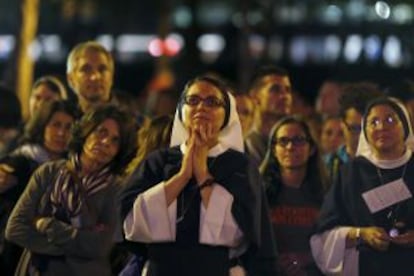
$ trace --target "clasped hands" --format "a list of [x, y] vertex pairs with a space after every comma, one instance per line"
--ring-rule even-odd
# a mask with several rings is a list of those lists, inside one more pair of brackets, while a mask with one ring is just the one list
[[194, 177], [199, 185], [205, 181], [206, 179], [211, 178], [208, 168], [207, 161], [209, 148], [213, 146], [217, 143], [217, 132], [213, 130], [212, 124], [198, 124], [189, 129], [189, 137], [186, 142], [187, 150], [184, 154], [182, 163], [181, 168], [179, 174], [181, 174], [187, 181]]
[[391, 243], [393, 243], [403, 247], [414, 247], [414, 230], [409, 230], [404, 233], [399, 235], [395, 237], [390, 237], [388, 233], [384, 229], [380, 227], [370, 226], [372, 227], [360, 227], [360, 237], [364, 243], [377, 250], [382, 251], [386, 251]]
[[16, 185], [17, 185], [17, 178], [12, 173], [14, 172], [14, 168], [6, 164], [0, 164], [0, 194], [3, 193], [7, 192], [8, 190]]

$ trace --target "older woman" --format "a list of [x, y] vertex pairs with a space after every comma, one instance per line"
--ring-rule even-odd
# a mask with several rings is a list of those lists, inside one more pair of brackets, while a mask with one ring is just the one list
[[131, 154], [132, 146], [136, 140], [135, 130], [129, 117], [113, 106], [105, 106], [86, 114], [73, 130], [70, 145], [70, 160], [61, 160], [45, 164], [35, 171], [22, 195], [16, 205], [9, 219], [6, 230], [6, 238], [29, 250], [33, 254], [23, 254], [16, 275], [26, 275], [27, 271], [35, 270], [42, 275], [110, 275], [109, 261], [107, 257], [112, 245], [117, 216], [115, 200], [116, 183], [115, 176], [129, 160], [125, 158]]
[[279, 270], [282, 275], [321, 275], [313, 260], [308, 241], [311, 230], [318, 217], [327, 181], [327, 176], [316, 144], [311, 135], [309, 127], [301, 117], [288, 116], [280, 120], [273, 128], [270, 135], [266, 157], [261, 167], [261, 171], [265, 181], [266, 192], [270, 206], [271, 219], [276, 239], [279, 256]]
[[361, 133], [357, 157], [344, 167], [340, 173], [338, 180], [330, 191], [323, 205], [317, 233], [311, 239], [312, 250], [319, 266], [326, 274], [361, 275], [392, 275], [396, 272], [400, 275], [412, 275], [412, 258], [414, 254], [414, 200], [412, 196], [414, 192], [414, 161], [411, 148], [406, 144], [413, 138], [408, 114], [402, 104], [396, 100], [389, 98], [383, 98], [372, 101], [368, 106], [363, 118], [363, 129]]
[[227, 92], [227, 88], [219, 81], [211, 77], [201, 76], [190, 81], [185, 88], [178, 106], [172, 132], [171, 143], [173, 147], [151, 153], [132, 175], [123, 194], [124, 233], [127, 240], [147, 244], [149, 260], [146, 275], [171, 275], [172, 271], [177, 275], [228, 275], [237, 271], [242, 272], [240, 264], [252, 275], [275, 275], [275, 251], [267, 209], [258, 171], [251, 164], [243, 153], [243, 144], [240, 124], [238, 120], [233, 97]]

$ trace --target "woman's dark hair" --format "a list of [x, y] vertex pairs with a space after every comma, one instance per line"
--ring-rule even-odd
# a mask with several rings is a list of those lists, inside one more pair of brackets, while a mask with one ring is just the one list
[[316, 203], [321, 204], [323, 199], [324, 193], [327, 189], [329, 185], [326, 170], [319, 153], [317, 145], [311, 134], [310, 128], [306, 122], [305, 119], [299, 116], [286, 116], [278, 121], [273, 127], [270, 133], [267, 150], [265, 158], [260, 167], [260, 171], [264, 179], [266, 192], [268, 200], [271, 204], [275, 204], [280, 190], [283, 188], [281, 176], [280, 164], [275, 156], [274, 150], [276, 143], [276, 136], [279, 130], [283, 126], [293, 124], [299, 125], [305, 134], [306, 137], [311, 146], [314, 150], [307, 162], [307, 166], [306, 175], [304, 181], [306, 184], [301, 186], [301, 189], [308, 189], [313, 199]]
[[386, 105], [393, 109], [394, 112], [396, 113], [400, 120], [403, 126], [404, 132], [404, 138], [405, 140], [408, 136], [410, 132], [410, 118], [405, 116], [404, 112], [400, 106], [398, 105], [404, 106], [404, 104], [397, 99], [395, 98], [382, 97], [380, 98], [375, 99], [369, 103], [364, 113], [363, 119], [363, 123], [364, 129], [363, 129], [366, 140], [367, 138], [366, 132], [367, 120], [368, 116], [372, 108], [379, 105]]
[[268, 65], [263, 65], [258, 68], [255, 72], [256, 72], [251, 79], [249, 87], [250, 87], [250, 91], [254, 91], [259, 87], [263, 85], [263, 79], [266, 77], [274, 75], [277, 76], [283, 77], [287, 77], [289, 76], [288, 72], [285, 68], [278, 66], [267, 64]]
[[217, 78], [207, 75], [202, 75], [188, 81], [184, 88], [177, 106], [179, 114], [179, 118], [182, 122], [182, 108], [184, 104], [184, 99], [190, 87], [197, 82], [207, 82], [211, 84], [217, 88], [223, 96], [224, 102], [225, 116], [223, 124], [221, 128], [222, 129], [227, 125], [229, 120], [230, 114], [230, 99], [228, 95], [228, 88], [226, 84], [224, 82]]
[[127, 174], [131, 173], [147, 156], [151, 152], [157, 149], [169, 146], [170, 141], [173, 122], [173, 117], [170, 115], [164, 115], [153, 118], [149, 123], [149, 124], [140, 129], [138, 133], [138, 150], [135, 159], [129, 164]]
[[61, 81], [56, 77], [47, 75], [48, 76], [45, 76], [41, 77], [34, 82], [32, 89], [33, 90], [40, 86], [40, 85], [44, 85], [50, 90], [54, 93], [58, 95], [61, 100], [64, 100], [68, 98], [67, 92], [65, 87]]
[[379, 89], [375, 83], [365, 82], [357, 82], [355, 83], [348, 83], [343, 85], [343, 92], [339, 100], [340, 104], [340, 115], [343, 121], [345, 120], [347, 111], [353, 108], [362, 115], [370, 101], [374, 100], [376, 98], [384, 97], [384, 93]]
[[126, 112], [113, 105], [103, 105], [83, 115], [80, 121], [75, 124], [72, 130], [72, 136], [69, 143], [69, 150], [71, 154], [81, 154], [83, 150], [84, 144], [88, 136], [101, 124], [108, 119], [112, 119], [118, 124], [120, 135], [119, 151], [110, 163], [111, 170], [116, 173], [122, 173], [126, 166], [131, 160], [135, 154], [137, 143], [136, 125], [132, 116]]
[[44, 135], [45, 129], [47, 125], [52, 117], [56, 112], [62, 112], [69, 115], [69, 116], [73, 117], [74, 121], [80, 117], [80, 112], [78, 108], [72, 102], [65, 100], [62, 101], [44, 102], [35, 114], [29, 120], [26, 124], [24, 130], [23, 136], [20, 138], [19, 143], [20, 144], [30, 143], [43, 145], [44, 141]]

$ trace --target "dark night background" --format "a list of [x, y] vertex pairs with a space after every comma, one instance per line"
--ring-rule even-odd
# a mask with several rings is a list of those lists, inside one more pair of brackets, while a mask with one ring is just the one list
[[[362, 0], [342, 1], [325, 1], [319, 0], [297, 1], [245, 0], [181, 0], [158, 1], [106, 0], [42, 0], [40, 4], [40, 13], [38, 31], [38, 56], [35, 69], [35, 78], [44, 74], [54, 73], [65, 76], [65, 58], [70, 48], [80, 41], [100, 38], [111, 44], [116, 61], [116, 88], [138, 95], [161, 65], [170, 68], [175, 75], [176, 86], [180, 88], [185, 80], [199, 72], [216, 71], [234, 82], [243, 91], [255, 68], [261, 64], [270, 63], [281, 65], [289, 69], [294, 87], [312, 101], [323, 79], [331, 78], [347, 81], [356, 80], [370, 80], [378, 82], [383, 87], [402, 78], [412, 78], [414, 48], [413, 41], [414, 8], [413, 1], [366, 1]], [[8, 40], [19, 33], [19, 1], [0, 0], [0, 71], [3, 81], [13, 81], [13, 48], [9, 49]], [[162, 37], [172, 33], [177, 34], [184, 43], [179, 51], [173, 56], [161, 59], [150, 55], [146, 50], [148, 42], [128, 41], [120, 39], [125, 35], [150, 35]], [[225, 44], [221, 51], [203, 57], [198, 44], [211, 45], [206, 41], [198, 41], [203, 34], [220, 35]]]

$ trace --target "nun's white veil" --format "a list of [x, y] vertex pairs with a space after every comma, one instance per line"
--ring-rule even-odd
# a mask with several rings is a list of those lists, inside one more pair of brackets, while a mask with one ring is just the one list
[[[358, 146], [356, 156], [362, 156], [364, 157], [380, 168], [385, 169], [390, 169], [399, 167], [405, 164], [411, 158], [414, 147], [414, 138], [413, 131], [410, 118], [409, 113], [405, 106], [398, 99], [394, 98], [387, 98], [394, 102], [401, 110], [403, 115], [408, 123], [408, 133], [407, 137], [405, 141], [406, 146], [406, 150], [403, 155], [399, 158], [394, 160], [381, 160], [375, 157], [373, 152], [372, 147], [368, 142], [366, 138], [364, 128], [365, 130], [364, 119], [362, 125], [362, 130], [360, 134]], [[363, 115], [367, 116], [368, 114]]]
[[[228, 94], [230, 105], [229, 113], [230, 111], [229, 119], [225, 127], [220, 130], [219, 137], [219, 145], [225, 150], [230, 148], [240, 152], [244, 152], [244, 146], [241, 128], [241, 126], [237, 112], [236, 107], [236, 103], [234, 97], [228, 92], [223, 92]], [[189, 134], [179, 116], [179, 112], [178, 108], [182, 108], [182, 105], [178, 105], [175, 113], [170, 144], [171, 147], [184, 144], [188, 138]]]

